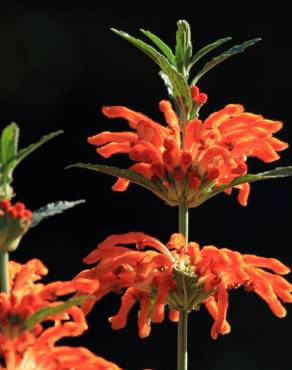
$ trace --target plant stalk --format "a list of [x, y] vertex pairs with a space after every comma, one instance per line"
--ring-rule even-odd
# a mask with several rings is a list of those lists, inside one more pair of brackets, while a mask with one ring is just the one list
[[[188, 356], [187, 347], [188, 325], [188, 312], [183, 309], [179, 311], [178, 333], [177, 344], [177, 370], [188, 370]], [[183, 270], [185, 266], [184, 264], [185, 262], [184, 258], [187, 251], [188, 241], [188, 206], [184, 203], [179, 204], [179, 232], [184, 235], [185, 239], [185, 247], [183, 251], [181, 260], [180, 264], [180, 268]]]
[[0, 292], [3, 292], [9, 295], [9, 274], [8, 269], [9, 253], [7, 252], [0, 251]]
[[181, 203], [179, 206], [179, 233], [183, 234], [183, 235], [185, 238], [185, 247], [182, 254], [181, 262], [183, 265], [179, 266], [184, 269], [184, 258], [187, 251], [188, 241], [188, 235], [189, 227], [188, 222], [189, 214], [187, 205], [185, 203]]

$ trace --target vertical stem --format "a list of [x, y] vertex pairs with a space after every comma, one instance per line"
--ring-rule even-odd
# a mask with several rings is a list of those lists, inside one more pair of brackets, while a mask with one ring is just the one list
[[0, 251], [0, 292], [4, 292], [9, 295], [9, 276], [8, 269], [9, 253]]
[[188, 242], [188, 229], [189, 227], [188, 222], [188, 218], [189, 214], [188, 211], [188, 207], [184, 202], [179, 205], [179, 232], [183, 234], [186, 240], [186, 245]]
[[177, 370], [187, 370], [188, 368], [188, 357], [187, 346], [188, 320], [188, 312], [184, 310], [180, 310], [179, 312], [178, 333], [178, 339], [177, 348], [178, 352], [177, 365]]
[[[187, 340], [187, 335], [188, 325], [187, 327], [188, 319], [188, 312], [183, 309], [179, 311], [178, 333], [177, 346], [177, 370], [187, 370], [188, 366]], [[185, 256], [188, 243], [188, 206], [184, 203], [179, 204], [179, 232], [184, 235], [186, 242], [185, 246], [181, 260], [181, 264], [180, 266], [182, 270], [184, 267], [184, 256]]]

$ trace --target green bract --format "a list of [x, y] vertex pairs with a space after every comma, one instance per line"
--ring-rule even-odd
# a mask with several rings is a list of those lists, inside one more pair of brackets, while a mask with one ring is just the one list
[[15, 250], [18, 246], [22, 237], [27, 231], [29, 227], [29, 222], [24, 219], [20, 219], [13, 217], [8, 213], [4, 213], [4, 214], [0, 216], [0, 252], [11, 252]]

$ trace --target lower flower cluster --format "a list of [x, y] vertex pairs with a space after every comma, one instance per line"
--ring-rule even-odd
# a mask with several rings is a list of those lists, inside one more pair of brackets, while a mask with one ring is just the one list
[[[98, 288], [98, 282], [86, 279], [78, 279], [63, 282], [57, 281], [46, 285], [35, 282], [48, 272], [40, 260], [34, 259], [22, 265], [15, 262], [10, 262], [9, 269], [11, 294], [8, 296], [5, 292], [0, 292], [0, 356], [4, 359], [4, 367], [0, 365], [0, 369], [17, 370], [119, 370], [118, 366], [95, 355], [85, 348], [81, 347], [55, 346], [56, 342], [65, 337], [73, 337], [81, 335], [87, 328], [86, 320], [83, 312], [78, 306], [67, 301], [58, 301], [57, 297], [73, 293], [89, 295]], [[53, 325], [48, 325], [51, 321]], [[46, 323], [45, 327], [41, 324]]]
[[[243, 286], [247, 292], [253, 291], [266, 302], [273, 313], [279, 317], [285, 317], [286, 310], [281, 302], [292, 302], [292, 285], [280, 275], [288, 274], [291, 270], [277, 259], [261, 257], [251, 254], [244, 254], [225, 248], [218, 248], [212, 245], [205, 246], [201, 248], [198, 243], [190, 242], [186, 247], [184, 237], [180, 234], [172, 234], [168, 243], [164, 244], [155, 238], [139, 232], [132, 232], [120, 235], [112, 235], [99, 244], [83, 261], [88, 264], [97, 264], [93, 268], [82, 271], [76, 278], [84, 278], [99, 282], [99, 287], [94, 291], [95, 299], [86, 301], [82, 307], [86, 314], [93, 308], [94, 303], [110, 292], [123, 293], [120, 309], [115, 316], [109, 318], [113, 329], [119, 329], [126, 326], [128, 313], [137, 301], [140, 305], [140, 311], [138, 317], [138, 324], [139, 336], [143, 338], [150, 334], [151, 322], [158, 323], [163, 321], [167, 309], [170, 320], [178, 322], [179, 312], [183, 310], [189, 312], [197, 309], [202, 303], [214, 319], [214, 323], [211, 330], [212, 339], [216, 339], [218, 335], [230, 332], [230, 326], [227, 321], [228, 299], [229, 291]], [[136, 245], [134, 250], [128, 246], [132, 244]]]

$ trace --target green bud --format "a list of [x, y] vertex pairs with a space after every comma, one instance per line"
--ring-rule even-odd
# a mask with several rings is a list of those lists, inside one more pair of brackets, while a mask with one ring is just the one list
[[12, 252], [17, 248], [22, 237], [27, 231], [29, 227], [31, 220], [31, 212], [28, 210], [26, 210], [24, 204], [20, 203], [13, 205], [7, 200], [5, 200], [0, 202], [0, 252]]

